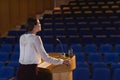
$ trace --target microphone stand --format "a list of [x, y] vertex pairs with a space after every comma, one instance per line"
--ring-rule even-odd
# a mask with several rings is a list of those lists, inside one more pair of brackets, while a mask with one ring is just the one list
[[60, 54], [60, 57], [65, 57], [65, 54], [63, 50], [63, 45], [61, 41], [59, 41], [61, 40], [57, 38], [56, 40], [60, 43], [61, 51], [62, 49], [62, 54]]

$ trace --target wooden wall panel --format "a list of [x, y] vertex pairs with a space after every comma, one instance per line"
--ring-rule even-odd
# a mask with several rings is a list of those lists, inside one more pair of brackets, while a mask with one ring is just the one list
[[19, 19], [20, 21], [19, 16], [19, 0], [10, 0], [10, 24], [11, 28], [16, 27], [16, 25], [20, 24], [19, 23]]
[[9, 23], [10, 24], [9, 8], [9, 0], [0, 0], [0, 34], [1, 34], [5, 33], [3, 32], [9, 29], [10, 27]]
[[44, 6], [44, 10], [52, 10], [54, 7], [54, 0], [44, 0], [44, 4], [43, 4]]
[[36, 8], [35, 6], [37, 5], [35, 3], [37, 2], [34, 0], [28, 0], [27, 2], [28, 4], [27, 9], [28, 13], [28, 17], [35, 16]]
[[39, 14], [43, 12], [44, 11], [44, 7], [43, 2], [45, 1], [41, 0], [36, 0], [36, 14]]
[[20, 24], [25, 22], [28, 17], [32, 17], [36, 15], [36, 14], [40, 14], [40, 13], [44, 12], [44, 10], [54, 9], [53, 8], [54, 5], [53, 1], [55, 0], [0, 0], [0, 27], [1, 31], [0, 29], [0, 34], [4, 34], [2, 33], [5, 32], [11, 29], [17, 28], [16, 27], [17, 25], [21, 25]]
[[19, 9], [20, 7], [19, 12], [20, 22], [18, 23], [24, 23], [28, 16], [27, 6], [28, 4], [27, 5], [27, 0], [19, 0]]

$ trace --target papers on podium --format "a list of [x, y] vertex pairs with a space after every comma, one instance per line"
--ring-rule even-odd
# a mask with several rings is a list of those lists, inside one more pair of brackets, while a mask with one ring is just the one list
[[44, 68], [46, 68], [51, 65], [51, 63], [45, 62], [41, 63], [37, 66], [39, 67]]

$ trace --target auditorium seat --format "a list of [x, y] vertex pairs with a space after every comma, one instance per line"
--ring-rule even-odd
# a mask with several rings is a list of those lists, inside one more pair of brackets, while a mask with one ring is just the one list
[[19, 42], [18, 44], [14, 44], [13, 52], [19, 52], [20, 51], [20, 47]]
[[111, 70], [114, 71], [115, 69], [119, 69], [120, 68], [120, 64], [118, 63], [111, 63]]
[[97, 68], [93, 70], [92, 80], [110, 80], [111, 79], [110, 74], [110, 70], [107, 68]]
[[54, 52], [54, 49], [52, 44], [44, 44], [44, 49], [45, 47], [46, 52], [51, 53], [49, 52]]
[[84, 52], [88, 54], [91, 53], [97, 53], [98, 52], [97, 45], [93, 44], [86, 44], [84, 47]]
[[120, 36], [118, 35], [119, 36], [115, 35], [110, 35], [109, 42], [110, 44], [115, 45], [116, 45], [115, 50], [113, 51], [118, 52], [119, 50], [118, 48], [117, 50], [117, 45], [120, 44]]
[[76, 67], [78, 68], [76, 69], [83, 68], [89, 68], [89, 64], [85, 62], [77, 62]]
[[104, 54], [104, 62], [109, 64], [114, 63], [118, 63], [119, 62], [119, 58], [118, 54], [110, 53], [108, 54]]
[[10, 59], [10, 61], [19, 61], [19, 54], [15, 53], [17, 54], [11, 54]]
[[13, 67], [15, 71], [17, 70], [19, 66], [19, 62], [17, 61], [8, 61], [8, 64], [5, 66], [9, 67]]
[[120, 80], [120, 75], [119, 77], [120, 72], [120, 68], [116, 68], [118, 69], [114, 69], [112, 77], [112, 80]]
[[75, 37], [75, 35], [73, 36], [68, 36], [68, 43], [69, 45], [74, 44], [80, 44], [80, 38], [77, 34]]
[[12, 45], [17, 43], [16, 37], [6, 37], [3, 39], [3, 43], [7, 44], [11, 44]]
[[73, 49], [73, 53], [77, 54], [75, 53], [81, 53], [82, 51], [82, 45], [80, 44], [71, 44], [71, 46], [69, 46]]
[[102, 57], [102, 55], [98, 53], [90, 53], [92, 54], [88, 54], [88, 58], [87, 62], [91, 64], [96, 63], [98, 63], [103, 62]]
[[67, 33], [66, 30], [65, 30], [58, 29], [54, 31], [55, 38], [56, 37], [66, 37], [67, 36], [66, 33]]
[[8, 79], [15, 76], [15, 72], [13, 67], [1, 67], [0, 70], [0, 78], [7, 78]]
[[61, 23], [57, 24], [55, 22], [54, 27], [54, 29], [57, 30], [66, 30], [66, 27], [62, 21]]
[[0, 62], [0, 69], [3, 65], [4, 67], [5, 62], [1, 61]]
[[9, 53], [7, 52], [0, 52], [0, 61], [1, 61], [5, 62], [9, 60]]
[[68, 48], [67, 44], [62, 44], [58, 42], [58, 43], [55, 48], [55, 52], [68, 52]]
[[54, 28], [53, 23], [49, 22], [50, 23], [46, 22], [41, 25], [43, 30], [53, 30]]
[[9, 80], [6, 78], [0, 78], [0, 80]]
[[94, 71], [94, 69], [101, 68], [108, 68], [108, 67], [107, 63], [99, 62], [94, 62], [96, 63], [92, 63], [92, 71]]
[[9, 44], [5, 43], [7, 44], [2, 44], [0, 48], [0, 52], [9, 52], [7, 53], [11, 52], [13, 47], [12, 48], [12, 44]]
[[77, 63], [81, 62], [85, 63], [83, 62], [86, 62], [85, 58], [85, 54], [83, 53], [78, 53], [80, 52], [76, 53], [75, 52], [76, 57], [76, 61]]
[[10, 36], [17, 37], [21, 37], [19, 36], [26, 32], [26, 30], [25, 30], [9, 30], [7, 35]]
[[76, 75], [75, 73], [76, 80], [89, 80], [90, 72], [89, 74], [89, 69], [87, 68], [80, 68], [76, 70]]
[[113, 51], [113, 46], [110, 44], [101, 44], [99, 48], [100, 49], [99, 52], [102, 53], [110, 52], [111, 54]]
[[46, 36], [42, 37], [42, 40], [45, 45], [46, 43], [49, 44], [55, 44], [55, 38], [52, 36]]
[[[114, 48], [114, 52], [119, 53], [120, 53], [120, 44], [116, 44]], [[118, 38], [117, 40], [119, 40]]]

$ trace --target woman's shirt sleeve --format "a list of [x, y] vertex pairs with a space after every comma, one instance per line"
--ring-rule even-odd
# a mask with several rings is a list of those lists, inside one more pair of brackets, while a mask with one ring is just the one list
[[54, 58], [48, 55], [45, 50], [43, 46], [42, 40], [41, 40], [40, 36], [38, 36], [36, 37], [34, 43], [35, 41], [34, 45], [35, 43], [35, 47], [37, 50], [39, 54], [40, 52], [40, 55], [44, 61], [57, 65], [58, 64], [62, 64], [63, 63], [63, 59], [60, 59]]

